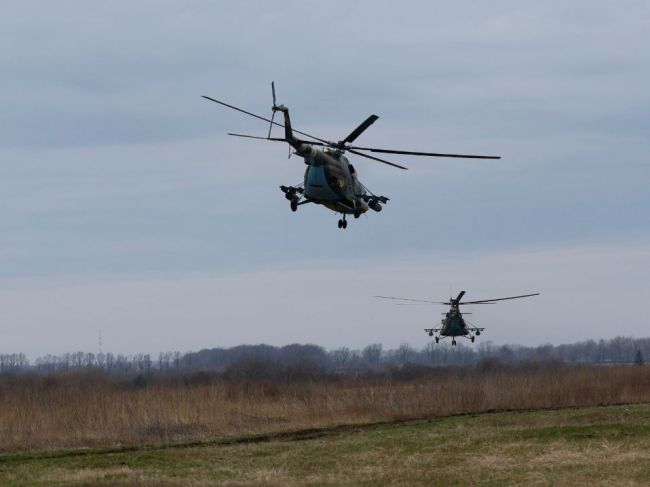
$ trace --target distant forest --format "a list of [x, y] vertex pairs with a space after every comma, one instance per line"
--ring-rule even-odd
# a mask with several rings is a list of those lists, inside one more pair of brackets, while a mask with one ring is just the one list
[[267, 345], [243, 345], [230, 348], [215, 348], [185, 353], [177, 352], [163, 352], [156, 356], [145, 354], [126, 355], [120, 354], [79, 352], [43, 356], [31, 361], [23, 353], [0, 354], [0, 374], [27, 372], [45, 374], [90, 368], [117, 375], [169, 374], [205, 371], [223, 373], [228, 375], [261, 376], [272, 370], [291, 368], [298, 372], [317, 370], [321, 373], [346, 374], [380, 370], [408, 365], [429, 366], [446, 366], [497, 363], [512, 364], [518, 362], [546, 362], [643, 365], [645, 357], [650, 357], [650, 338], [639, 339], [623, 337], [618, 337], [608, 340], [590, 340], [578, 343], [554, 346], [550, 344], [534, 347], [514, 345], [494, 345], [489, 341], [470, 346], [427, 343], [420, 351], [404, 344], [395, 349], [385, 350], [381, 344], [370, 344], [359, 350], [343, 347], [329, 351], [320, 346], [295, 344], [279, 347]]

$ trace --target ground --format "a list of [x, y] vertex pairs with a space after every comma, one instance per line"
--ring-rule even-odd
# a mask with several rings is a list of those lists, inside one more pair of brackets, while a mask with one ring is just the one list
[[219, 439], [198, 443], [95, 449], [82, 449], [0, 455], [0, 485], [7, 485], [255, 485], [603, 485], [650, 485], [650, 404], [531, 412], [508, 412], [356, 426], [249, 437]]

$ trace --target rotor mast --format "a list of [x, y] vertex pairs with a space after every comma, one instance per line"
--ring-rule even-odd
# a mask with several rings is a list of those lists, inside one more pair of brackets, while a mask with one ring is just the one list
[[459, 305], [461, 304], [460, 301], [464, 295], [465, 295], [466, 291], [461, 291], [455, 299], [450, 298], [450, 304], [453, 310], [459, 311]]

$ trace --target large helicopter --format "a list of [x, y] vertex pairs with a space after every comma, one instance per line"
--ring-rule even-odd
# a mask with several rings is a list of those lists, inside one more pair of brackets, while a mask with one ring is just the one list
[[374, 296], [378, 298], [405, 301], [421, 304], [440, 304], [450, 306], [441, 322], [442, 327], [436, 328], [426, 328], [423, 330], [433, 337], [435, 332], [439, 334], [435, 338], [436, 344], [442, 339], [446, 337], [452, 337], [452, 345], [456, 345], [456, 337], [463, 337], [468, 339], [473, 343], [476, 336], [480, 336], [485, 329], [477, 327], [468, 322], [463, 318], [463, 314], [472, 314], [470, 313], [461, 313], [460, 309], [460, 305], [492, 304], [499, 301], [529, 297], [540, 295], [538, 293], [491, 299], [460, 302], [466, 292], [462, 290], [456, 298], [451, 298], [447, 301], [432, 301], [406, 298], [383, 296]]
[[[320, 204], [337, 213], [341, 213], [342, 217], [338, 222], [338, 228], [347, 229], [346, 215], [352, 215], [356, 218], [371, 209], [379, 213], [382, 209], [382, 205], [388, 202], [390, 198], [374, 194], [359, 181], [356, 170], [343, 154], [347, 152], [401, 169], [406, 171], [407, 167], [358, 151], [421, 156], [483, 159], [500, 159], [499, 156], [468, 155], [394, 150], [355, 146], [351, 145], [364, 131], [378, 119], [377, 115], [371, 115], [346, 137], [338, 142], [329, 141], [292, 128], [288, 107], [276, 104], [275, 84], [271, 82], [273, 100], [272, 115], [269, 119], [207, 96], [203, 98], [269, 123], [269, 130], [266, 137], [232, 133], [227, 135], [271, 141], [287, 142], [298, 156], [302, 157], [307, 166], [302, 183], [294, 186], [279, 186], [289, 202], [291, 210], [295, 212], [299, 206], [309, 203]], [[274, 125], [284, 128], [284, 138], [271, 138], [271, 132]], [[275, 112], [282, 112], [284, 117], [284, 125], [274, 121]], [[313, 140], [303, 140], [296, 137], [294, 133], [305, 136]]]

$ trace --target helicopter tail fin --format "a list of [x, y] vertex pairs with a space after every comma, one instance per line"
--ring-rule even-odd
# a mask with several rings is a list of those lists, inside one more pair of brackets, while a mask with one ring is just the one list
[[283, 105], [274, 105], [273, 110], [274, 112], [279, 111], [283, 112], [284, 117], [285, 139], [290, 145], [296, 149], [299, 149], [302, 144], [302, 142], [293, 135], [293, 132], [289, 113], [289, 109]]
[[272, 81], [272, 99], [273, 97], [272, 116], [270, 122], [268, 135], [267, 138], [270, 139], [272, 129], [274, 122], [275, 113], [279, 111], [283, 113], [284, 117], [285, 139], [294, 148], [298, 149], [301, 142], [294, 137], [290, 119], [288, 107], [281, 104], [279, 106], [276, 102], [276, 94], [274, 81]]

